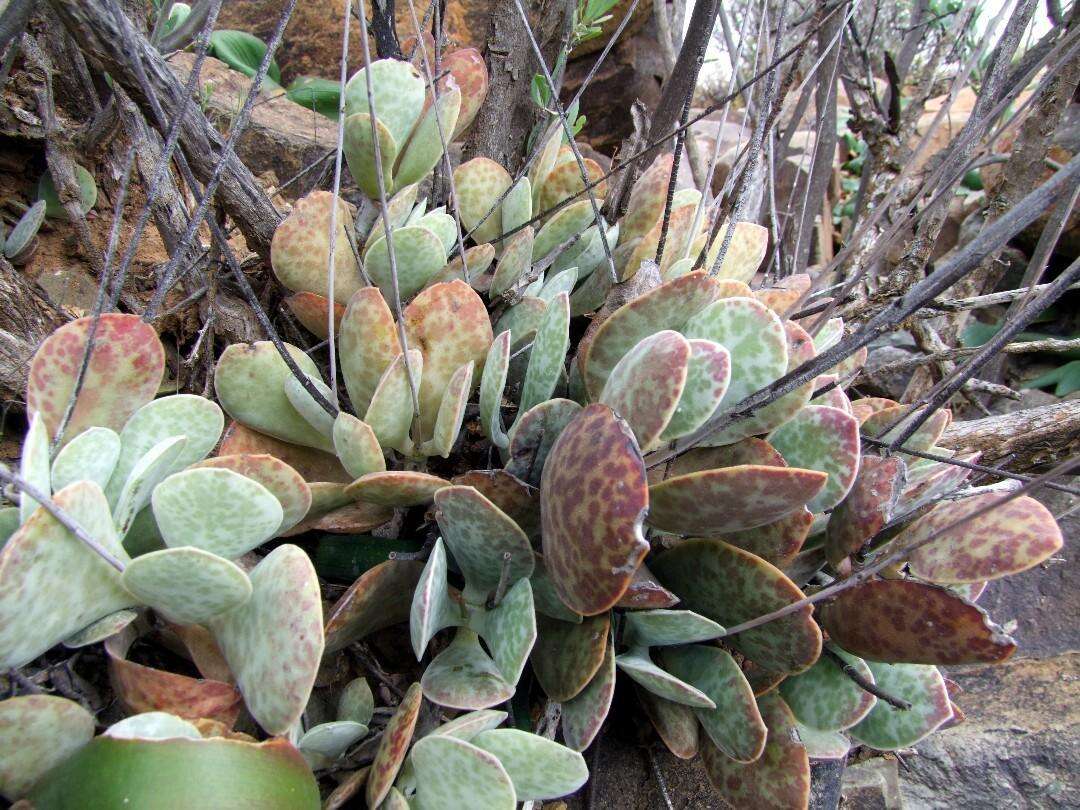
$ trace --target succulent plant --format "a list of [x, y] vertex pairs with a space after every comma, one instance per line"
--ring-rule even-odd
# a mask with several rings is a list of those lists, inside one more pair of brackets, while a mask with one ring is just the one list
[[0, 229], [0, 248], [3, 252], [4, 256], [17, 266], [22, 266], [29, 262], [36, 250], [37, 244], [37, 234], [46, 217], [47, 201], [42, 199], [32, 205], [20, 218], [11, 231], [5, 234]]

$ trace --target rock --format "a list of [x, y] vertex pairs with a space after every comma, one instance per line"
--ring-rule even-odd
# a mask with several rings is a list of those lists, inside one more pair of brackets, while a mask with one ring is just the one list
[[844, 773], [842, 785], [842, 804], [845, 810], [900, 810], [904, 807], [901, 795], [897, 761], [891, 757], [878, 757], [847, 766]]
[[[328, 119], [283, 97], [280, 90], [269, 90], [254, 106], [249, 124], [237, 143], [236, 153], [254, 174], [273, 172], [280, 182], [285, 182], [318, 159], [332, 151], [336, 143], [336, 125]], [[250, 79], [243, 74], [231, 70], [221, 61], [208, 57], [202, 68], [199, 81], [207, 94], [206, 107], [210, 120], [218, 119], [223, 132], [237, 112], [250, 87]], [[296, 198], [310, 190], [322, 173], [317, 170], [313, 170], [286, 189], [287, 197]], [[185, 81], [194, 61], [194, 54], [180, 51], [168, 60], [181, 81]]]
[[1020, 807], [1063, 808], [1080, 806], [1080, 786], [1075, 777], [1080, 754], [1080, 653], [1072, 652], [1042, 660], [1018, 660], [999, 666], [949, 672], [965, 691], [956, 699], [967, 714], [967, 722], [933, 735], [917, 746], [918, 756], [904, 757], [907, 768], [899, 781], [906, 808], [949, 808], [953, 810], [982, 810], [989, 807]]
[[861, 373], [859, 383], [860, 390], [865, 390], [868, 394], [900, 400], [914, 371], [914, 367], [889, 371], [881, 371], [884, 367], [914, 357], [914, 353], [904, 348], [896, 346], [880, 346], [870, 351]]

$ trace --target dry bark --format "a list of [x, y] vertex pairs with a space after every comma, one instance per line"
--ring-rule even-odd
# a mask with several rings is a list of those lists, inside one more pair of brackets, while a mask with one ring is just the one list
[[0, 255], [0, 395], [6, 401], [14, 400], [21, 401], [24, 395], [30, 359], [40, 344], [63, 320], [52, 306], [38, 293], [33, 284]]
[[1057, 463], [1080, 452], [1080, 400], [1067, 400], [1058, 403], [975, 420], [955, 423], [948, 428], [938, 445], [962, 452], [982, 452], [980, 463], [990, 465], [1007, 462], [1007, 469], [1022, 471], [1041, 465]]

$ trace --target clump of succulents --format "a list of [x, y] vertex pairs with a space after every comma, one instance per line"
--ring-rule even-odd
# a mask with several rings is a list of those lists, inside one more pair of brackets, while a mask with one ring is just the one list
[[[845, 389], [859, 354], [736, 422], [717, 422], [733, 405], [811, 360], [843, 337], [839, 318], [810, 333], [789, 314], [811, 287], [808, 275], [751, 290], [768, 241], [764, 228], [741, 222], [709, 234], [696, 190], [676, 193], [657, 267], [671, 157], [660, 157], [640, 178], [620, 223], [599, 222], [589, 199], [562, 204], [584, 188], [576, 156], [552, 127], [530, 172], [517, 181], [491, 160], [474, 159], [454, 171], [456, 217], [416, 200], [446, 141], [476, 110], [483, 60], [459, 51], [436, 103], [415, 67], [384, 59], [347, 85], [346, 159], [363, 194], [388, 206], [375, 218], [322, 191], [301, 200], [273, 237], [272, 266], [296, 318], [319, 337], [333, 333], [342, 390], [331, 389], [309, 353], [270, 341], [228, 346], [214, 370], [217, 404], [197, 396], [160, 397], [164, 352], [152, 329], [132, 315], [101, 316], [87, 375], [60, 437], [92, 319], [75, 320], [46, 341], [32, 363], [20, 477], [80, 526], [82, 538], [24, 491], [0, 516], [0, 667], [21, 666], [57, 645], [103, 644], [119, 703], [130, 716], [96, 739], [85, 711], [59, 698], [20, 697], [0, 703], [0, 752], [22, 747], [14, 768], [0, 764], [0, 793], [50, 808], [78, 780], [136, 797], [193, 770], [208, 777], [175, 787], [195, 807], [233, 771], [235, 796], [260, 806], [317, 806], [313, 771], [349, 768], [379, 722], [372, 692], [339, 653], [378, 631], [407, 623], [411, 650], [425, 667], [382, 728], [368, 768], [354, 768], [327, 800], [335, 808], [363, 790], [368, 807], [504, 807], [573, 793], [589, 776], [581, 755], [605, 723], [620, 672], [663, 742], [678, 758], [700, 756], [719, 794], [733, 806], [806, 807], [810, 760], [845, 757], [852, 740], [882, 751], [908, 747], [957, 716], [937, 666], [1006, 660], [1017, 645], [974, 603], [986, 581], [1031, 568], [1059, 549], [1062, 535], [1048, 511], [1026, 496], [994, 509], [997, 490], [956, 495], [967, 470], [905, 453], [867, 454], [862, 438], [890, 439], [911, 419], [907, 407], [885, 399], [849, 399]], [[324, 615], [319, 580], [305, 550], [285, 543], [259, 559], [254, 552], [269, 540], [314, 530], [352, 534], [378, 529], [411, 508], [432, 536], [417, 555], [369, 563]], [[528, 665], [566, 744], [503, 725]], [[135, 644], [150, 634], [166, 637], [204, 677], [157, 670], [130, 657]], [[571, 319], [604, 306], [613, 284], [641, 273], [653, 283], [593, 324], [571, 354]], [[904, 560], [814, 606], [805, 597], [905, 548]], [[952, 417], [944, 410], [926, 420], [904, 449], [947, 457], [937, 443]], [[232, 730], [244, 709], [273, 740], [261, 743]], [[490, 463], [470, 471], [478, 443]], [[379, 191], [372, 124], [384, 169]], [[447, 262], [467, 236], [475, 245]]]

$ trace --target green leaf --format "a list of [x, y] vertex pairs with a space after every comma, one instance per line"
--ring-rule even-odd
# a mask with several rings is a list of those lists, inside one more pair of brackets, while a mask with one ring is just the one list
[[13, 802], [23, 797], [44, 774], [69, 757], [90, 741], [94, 734], [94, 718], [87, 710], [72, 700], [43, 694], [16, 696], [0, 702], [0, 795]]
[[[46, 214], [50, 218], [68, 220], [68, 213], [61, 202], [50, 173], [46, 171], [41, 177], [38, 183], [36, 193], [38, 201], [44, 201]], [[94, 206], [97, 200], [98, 192], [94, 177], [90, 172], [80, 165], [74, 164], [75, 177], [79, 188], [79, 207], [85, 216]]]
[[410, 761], [415, 769], [417, 784], [416, 800], [420, 807], [444, 810], [471, 810], [475, 808], [486, 810], [512, 810], [516, 805], [516, 797], [513, 784], [506, 771], [494, 755], [463, 740], [444, 735], [434, 734], [417, 741], [410, 755]]
[[42, 199], [32, 205], [22, 216], [5, 238], [0, 234], [0, 244], [6, 257], [13, 260], [19, 260], [22, 253], [24, 257], [29, 253], [25, 253], [31, 246], [46, 216], [47, 201]]
[[121, 452], [121, 439], [113, 430], [101, 427], [93, 427], [80, 434], [62, 448], [53, 461], [51, 471], [51, 487], [57, 490], [62, 489], [69, 484], [79, 480], [87, 480], [92, 481], [104, 489], [113, 473]]
[[329, 767], [344, 754], [348, 748], [368, 734], [368, 727], [362, 723], [345, 720], [340, 720], [315, 725], [304, 733], [296, 744], [308, 764], [317, 769]]
[[609, 646], [610, 616], [605, 613], [583, 619], [579, 624], [549, 618], [542, 614], [537, 616], [538, 638], [531, 659], [537, 680], [548, 697], [557, 702], [566, 702], [578, 696], [590, 683], [602, 665]]
[[142, 555], [131, 562], [124, 571], [121, 581], [126, 589], [174, 623], [183, 624], [202, 624], [246, 602], [252, 595], [252, 583], [242, 569], [228, 560], [197, 548], [183, 547], [162, 550]]
[[[244, 31], [226, 29], [214, 31], [211, 35], [209, 53], [227, 64], [233, 69], [253, 78], [256, 74], [267, 50], [266, 44], [256, 36]], [[281, 84], [281, 73], [276, 61], [271, 60], [266, 76], [276, 85]]]
[[497, 606], [480, 614], [479, 630], [500, 672], [508, 683], [516, 684], [537, 638], [537, 628], [531, 587], [528, 579], [522, 579], [509, 589]]
[[338, 120], [341, 92], [341, 86], [340, 82], [312, 76], [297, 77], [288, 87], [286, 94], [291, 101], [305, 107], [312, 109], [334, 121]]
[[575, 751], [584, 751], [596, 737], [609, 712], [614, 693], [616, 678], [616, 670], [613, 640], [609, 640], [601, 666], [587, 686], [573, 698], [563, 703], [561, 728], [565, 744]]
[[481, 733], [472, 739], [472, 744], [494, 755], [506, 771], [513, 785], [517, 800], [528, 801], [552, 799], [572, 793], [582, 786], [588, 779], [588, 769], [581, 754], [544, 737], [516, 729], [493, 729]]
[[910, 664], [890, 664], [867, 661], [877, 686], [888, 694], [911, 703], [911, 709], [900, 710], [882, 700], [878, 701], [862, 721], [850, 729], [849, 734], [857, 740], [879, 750], [892, 750], [909, 747], [925, 737], [951, 718], [953, 713], [944, 680], [936, 667]]
[[481, 647], [477, 633], [469, 628], [462, 627], [457, 630], [453, 641], [428, 664], [421, 681], [424, 696], [433, 702], [449, 708], [470, 710], [490, 708], [510, 699], [514, 693], [514, 685], [506, 681], [496, 664]]
[[[50, 473], [49, 439], [43, 418], [37, 413], [31, 417], [29, 427], [23, 442], [20, 464], [20, 476], [29, 484], [39, 491], [47, 498], [52, 492]], [[19, 492], [20, 521], [24, 524], [40, 505], [26, 492]]]
[[338, 720], [347, 720], [366, 725], [370, 722], [374, 709], [374, 697], [370, 687], [364, 677], [358, 677], [349, 682], [340, 695], [336, 715]]
[[688, 706], [699, 708], [713, 709], [717, 706], [705, 693], [660, 668], [651, 659], [647, 648], [635, 647], [622, 654], [617, 656], [615, 660], [616, 666], [645, 689], [665, 699]]
[[858, 471], [860, 458], [859, 425], [854, 417], [836, 408], [811, 405], [803, 408], [791, 419], [769, 434], [768, 440], [782, 455], [787, 463], [795, 467], [827, 473], [828, 478], [823, 489], [805, 505], [814, 513], [829, 509], [840, 503], [851, 489]]
[[628, 612], [624, 618], [623, 641], [630, 646], [663, 646], [687, 644], [714, 639], [724, 634], [724, 628], [711, 620], [690, 611], [661, 609]]
[[[823, 655], [808, 671], [787, 678], [779, 685], [780, 692], [798, 720], [811, 728], [823, 731], [836, 731], [848, 728], [861, 720], [875, 705], [877, 698], [862, 689], [849, 677], [845, 674], [839, 662], [829, 655]], [[834, 647], [834, 652], [868, 681], [873, 683], [873, 675], [866, 663], [858, 657]]]
[[[391, 59], [381, 59], [371, 64], [370, 71], [374, 97], [374, 113], [381, 125], [385, 126], [396, 144], [403, 146], [406, 142], [423, 110], [426, 89], [424, 80], [415, 66], [407, 62]], [[362, 68], [350, 78], [345, 87], [346, 115], [362, 114], [370, 115], [367, 78], [368, 69]]]

